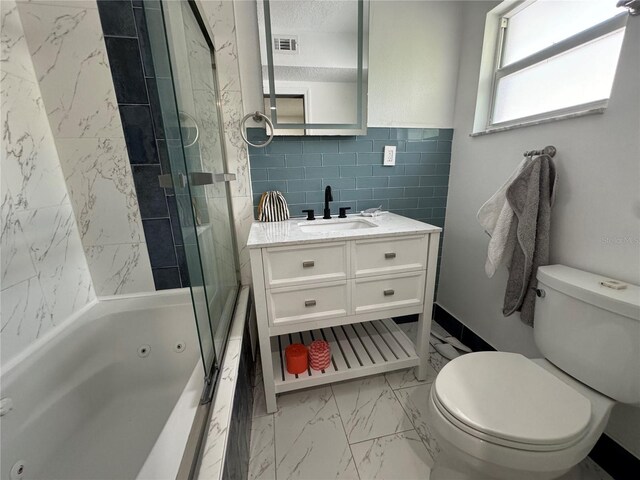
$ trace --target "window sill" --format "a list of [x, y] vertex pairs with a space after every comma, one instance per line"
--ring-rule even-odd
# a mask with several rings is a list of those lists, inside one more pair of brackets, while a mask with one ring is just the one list
[[601, 107], [593, 108], [554, 116], [548, 118], [525, 121], [517, 123], [501, 126], [492, 127], [485, 130], [469, 134], [470, 137], [477, 137], [500, 132], [549, 123], [596, 114], [603, 114], [607, 108], [603, 106]]

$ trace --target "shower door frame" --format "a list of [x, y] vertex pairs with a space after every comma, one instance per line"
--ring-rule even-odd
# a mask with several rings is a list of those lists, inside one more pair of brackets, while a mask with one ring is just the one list
[[[225, 193], [230, 224], [229, 225], [234, 261], [236, 282], [234, 303], [230, 313], [229, 323], [225, 329], [223, 346], [220, 351], [216, 351], [214, 331], [204, 279], [203, 258], [200, 243], [196, 233], [196, 244], [207, 305], [207, 311], [213, 351], [213, 360], [211, 366], [204, 366], [206, 374], [202, 396], [194, 417], [190, 433], [185, 446], [178, 472], [177, 479], [193, 478], [197, 470], [199, 453], [204, 443], [205, 436], [208, 431], [207, 425], [210, 417], [212, 400], [218, 385], [219, 375], [219, 366], [224, 356], [241, 286], [239, 267], [239, 253], [232, 205], [232, 198], [229, 185], [229, 177], [224, 174]], [[216, 109], [216, 113], [218, 117], [218, 131], [223, 171], [228, 172], [228, 158], [225, 140], [223, 114], [220, 105], [220, 86], [216, 67], [215, 46], [209, 35], [201, 13], [195, 0], [181, 0], [189, 6], [204, 38], [209, 48], [216, 104], [211, 106]], [[165, 9], [165, 1], [159, 0], [167, 52], [173, 86], [173, 99], [177, 111], [179, 105], [171, 57], [171, 49]], [[195, 213], [192, 209], [193, 224], [190, 228], [196, 230]], [[191, 186], [187, 183], [188, 198], [192, 198]], [[183, 149], [182, 157], [188, 174], [185, 154]], [[204, 363], [204, 356], [201, 352], [201, 356]], [[175, 177], [172, 171], [171, 178]], [[196, 309], [194, 303], [194, 314]]]

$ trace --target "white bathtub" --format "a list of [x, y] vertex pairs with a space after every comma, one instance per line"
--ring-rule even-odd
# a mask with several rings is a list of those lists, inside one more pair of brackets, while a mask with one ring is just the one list
[[1, 438], [1, 480], [9, 480], [12, 467], [18, 462], [24, 464], [23, 479], [98, 479], [175, 478], [203, 386], [203, 374], [192, 308], [188, 288], [138, 295], [103, 298], [84, 309], [9, 365], [2, 366], [2, 399], [12, 399], [13, 409], [0, 418]]

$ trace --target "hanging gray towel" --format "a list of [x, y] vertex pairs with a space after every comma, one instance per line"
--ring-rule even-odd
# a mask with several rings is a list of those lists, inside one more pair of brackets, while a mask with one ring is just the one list
[[264, 222], [270, 222], [281, 221], [289, 219], [290, 215], [286, 200], [281, 192], [277, 191], [270, 191], [262, 193], [258, 208], [258, 220]]
[[528, 325], [533, 325], [535, 302], [535, 289], [537, 285], [536, 273], [539, 266], [548, 264], [549, 258], [550, 226], [551, 208], [554, 202], [557, 177], [555, 166], [550, 156], [541, 155], [530, 162], [515, 179], [507, 191], [507, 200], [513, 209], [515, 216], [509, 235], [515, 237], [511, 243], [514, 247], [509, 270], [509, 275], [504, 298], [503, 315], [508, 316], [517, 311], [521, 311], [521, 320]]

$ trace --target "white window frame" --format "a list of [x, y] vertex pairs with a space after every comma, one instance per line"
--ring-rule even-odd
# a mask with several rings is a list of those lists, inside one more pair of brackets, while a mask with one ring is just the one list
[[509, 0], [503, 2], [487, 14], [477, 101], [473, 131], [472, 135], [504, 130], [529, 125], [533, 125], [555, 120], [575, 117], [593, 113], [603, 113], [608, 103], [608, 99], [582, 104], [502, 122], [494, 123], [492, 119], [495, 103], [495, 97], [498, 81], [502, 78], [618, 30], [626, 26], [628, 12], [624, 11], [619, 14], [596, 25], [508, 65], [502, 66], [502, 57], [509, 18], [528, 6], [536, 0]]

